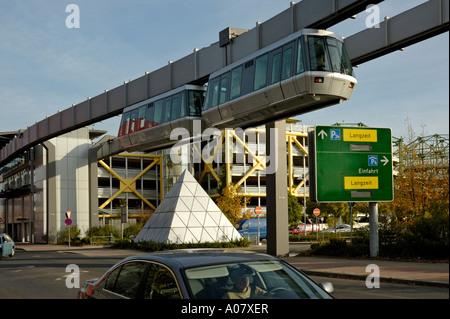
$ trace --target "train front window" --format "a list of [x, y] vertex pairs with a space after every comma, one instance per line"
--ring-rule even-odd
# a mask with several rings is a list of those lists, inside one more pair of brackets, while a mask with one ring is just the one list
[[130, 114], [129, 112], [124, 114], [123, 113], [122, 120], [119, 132], [119, 136], [125, 135], [128, 134], [129, 123], [130, 119]]
[[342, 42], [336, 39], [331, 37], [327, 37], [327, 44], [330, 55], [333, 72], [336, 72], [349, 75], [353, 75], [353, 72], [351, 64], [344, 46]]
[[190, 90], [189, 92], [188, 90], [188, 115], [191, 116], [201, 116], [201, 111], [204, 99], [204, 97], [203, 92], [199, 91], [194, 91]]
[[331, 72], [331, 68], [326, 51], [324, 39], [323, 37], [313, 36], [308, 36], [309, 55], [310, 59], [310, 69], [313, 71], [326, 71]]
[[220, 78], [215, 78], [217, 79], [214, 79], [211, 85], [211, 90], [212, 96], [211, 107], [214, 107], [218, 105], [219, 97], [219, 89], [220, 91], [219, 82]]

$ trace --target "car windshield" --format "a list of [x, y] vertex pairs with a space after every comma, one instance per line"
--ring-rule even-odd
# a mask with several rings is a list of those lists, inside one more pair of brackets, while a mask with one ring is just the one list
[[283, 262], [275, 260], [268, 261], [254, 261], [216, 265], [193, 268], [185, 270], [188, 285], [192, 298], [203, 299], [258, 299], [271, 298], [294, 299], [313, 299], [332, 298], [316, 284], [294, 268]]

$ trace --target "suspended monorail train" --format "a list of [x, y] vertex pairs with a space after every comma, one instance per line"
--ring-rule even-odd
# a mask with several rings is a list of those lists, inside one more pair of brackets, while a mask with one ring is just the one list
[[341, 37], [330, 31], [310, 29], [303, 29], [244, 58], [212, 74], [209, 79], [207, 93], [203, 107], [202, 116], [206, 125], [221, 128], [243, 128], [297, 115], [328, 106], [336, 104], [349, 99], [357, 82], [354, 76], [351, 64], [347, 54]]
[[162, 148], [176, 142], [170, 140], [170, 134], [173, 129], [182, 127], [188, 129], [192, 133], [193, 120], [201, 120], [201, 113], [206, 87], [193, 85], [185, 85], [178, 88], [138, 103], [124, 109], [118, 134], [118, 141], [122, 149], [133, 151], [149, 149]]
[[231, 128], [256, 126], [271, 121], [301, 114], [339, 103], [349, 99], [357, 82], [349, 59], [342, 38], [333, 32], [313, 29], [303, 29], [252, 54], [210, 75], [207, 86], [186, 85], [126, 108], [123, 113], [118, 139], [121, 148], [131, 150], [147, 150], [164, 147], [177, 142], [170, 140], [171, 131], [176, 128], [185, 128], [192, 134], [193, 119], [202, 119], [203, 127]]

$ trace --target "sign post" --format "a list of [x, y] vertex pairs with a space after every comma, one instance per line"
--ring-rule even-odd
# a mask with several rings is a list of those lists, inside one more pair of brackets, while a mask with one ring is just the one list
[[254, 211], [257, 214], [258, 218], [258, 245], [261, 245], [260, 238], [260, 216], [262, 213], [262, 207], [259, 206], [255, 208]]
[[316, 227], [317, 225], [316, 234], [317, 236], [316, 237], [318, 242], [319, 227], [318, 226], [318, 217], [320, 214], [320, 210], [319, 208], [315, 208], [313, 211], [313, 213], [316, 217]]
[[[65, 221], [65, 223], [68, 227], [68, 247], [70, 250], [71, 241], [71, 237], [70, 233], [72, 221], [70, 218], [66, 218]], [[68, 215], [66, 212], [66, 216], [70, 216], [70, 211]]]

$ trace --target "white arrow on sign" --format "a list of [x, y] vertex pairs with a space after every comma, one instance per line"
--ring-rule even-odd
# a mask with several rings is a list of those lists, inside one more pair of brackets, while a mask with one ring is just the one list
[[385, 166], [388, 162], [389, 164], [389, 159], [384, 156], [383, 155], [383, 159], [380, 161], [385, 164], [382, 165]]
[[321, 130], [318, 134], [318, 136], [322, 138], [322, 141], [326, 135], [327, 137], [327, 133], [323, 130]]

